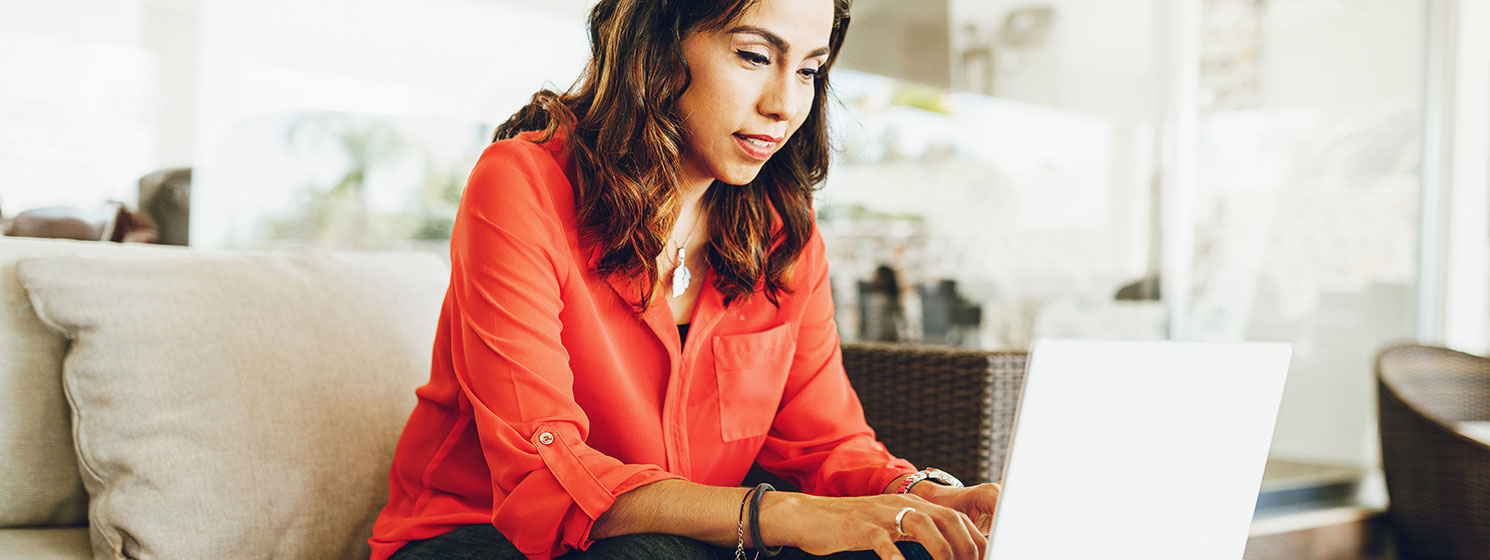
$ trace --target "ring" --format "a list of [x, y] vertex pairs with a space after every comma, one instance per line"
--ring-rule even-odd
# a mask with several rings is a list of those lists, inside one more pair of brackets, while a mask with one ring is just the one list
[[897, 513], [895, 520], [895, 527], [900, 536], [904, 536], [907, 534], [903, 531], [902, 524], [904, 516], [909, 512], [917, 511], [912, 507], [905, 507]]

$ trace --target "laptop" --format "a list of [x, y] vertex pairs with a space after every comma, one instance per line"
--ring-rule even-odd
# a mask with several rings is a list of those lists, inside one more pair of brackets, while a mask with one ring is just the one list
[[1044, 339], [1034, 344], [1003, 474], [1003, 488], [990, 536], [987, 560], [1241, 560], [1269, 448], [1291, 354], [1290, 345], [1274, 343], [1106, 342]]

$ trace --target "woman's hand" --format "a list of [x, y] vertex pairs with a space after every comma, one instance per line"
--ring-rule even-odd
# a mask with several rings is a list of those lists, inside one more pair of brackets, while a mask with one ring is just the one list
[[990, 533], [994, 513], [1001, 491], [1001, 483], [988, 483], [962, 488], [951, 488], [932, 483], [922, 482], [916, 486], [915, 490], [920, 491], [925, 486], [925, 492], [916, 492], [928, 501], [958, 511], [973, 519], [980, 534], [985, 536]]
[[[881, 495], [861, 497], [820, 497], [797, 493], [769, 492], [764, 495], [761, 510], [762, 537], [766, 546], [790, 545], [817, 556], [843, 551], [873, 549], [882, 560], [904, 560], [894, 542], [900, 540], [913, 540], [923, 545], [935, 560], [980, 560], [986, 551], [987, 541], [969, 516], [955, 509], [937, 504], [915, 495]], [[906, 507], [915, 509], [903, 516], [901, 527], [906, 534], [897, 533], [895, 521], [897, 514]]]

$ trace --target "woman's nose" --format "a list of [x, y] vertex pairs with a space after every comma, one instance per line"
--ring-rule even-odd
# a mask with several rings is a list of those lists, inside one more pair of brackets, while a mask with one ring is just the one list
[[777, 76], [765, 85], [758, 103], [758, 111], [762, 115], [777, 121], [789, 121], [796, 117], [798, 112], [802, 110], [799, 90], [809, 88], [802, 88], [792, 82], [793, 76], [777, 72]]

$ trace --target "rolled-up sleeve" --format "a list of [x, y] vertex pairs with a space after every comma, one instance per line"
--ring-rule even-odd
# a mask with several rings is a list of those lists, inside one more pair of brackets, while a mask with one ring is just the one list
[[888, 452], [865, 421], [862, 405], [849, 382], [842, 363], [841, 348], [836, 326], [823, 239], [815, 227], [800, 259], [797, 274], [803, 274], [803, 282], [794, 284], [808, 300], [798, 329], [796, 350], [781, 405], [757, 460], [763, 468], [797, 484], [807, 493], [828, 496], [857, 496], [879, 494], [895, 478], [917, 470], [911, 463]]
[[621, 493], [658, 480], [681, 477], [650, 464], [626, 464], [586, 445], [590, 421], [575, 400], [569, 356], [561, 340], [562, 287], [566, 280], [558, 256], [569, 249], [560, 225], [553, 220], [552, 202], [541, 186], [542, 176], [532, 152], [539, 149], [516, 142], [500, 142], [487, 149], [473, 171], [461, 201], [451, 241], [452, 295], [460, 317], [453, 342], [458, 349], [453, 369], [476, 426], [481, 449], [490, 470], [494, 501], [492, 524], [530, 559], [548, 559], [573, 549], [588, 550], [591, 527]]

